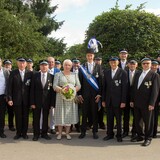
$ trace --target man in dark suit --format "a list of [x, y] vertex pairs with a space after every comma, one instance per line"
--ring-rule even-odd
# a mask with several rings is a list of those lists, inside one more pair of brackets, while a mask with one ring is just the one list
[[127, 77], [128, 77], [127, 93], [127, 100], [126, 107], [122, 110], [124, 111], [123, 120], [124, 118], [123, 123], [124, 121], [123, 126], [123, 131], [122, 138], [126, 137], [127, 135], [128, 137], [129, 129], [129, 125], [130, 115], [130, 111], [132, 111], [133, 115], [132, 131], [132, 137], [135, 136], [136, 132], [135, 133], [135, 128], [134, 115], [133, 108], [130, 107], [130, 102], [132, 86], [134, 79], [135, 75], [139, 72], [136, 68], [138, 67], [138, 65], [137, 61], [133, 60], [130, 60], [128, 63]]
[[[72, 61], [72, 67], [71, 71], [78, 74], [80, 65], [80, 60], [76, 58], [73, 58]], [[75, 125], [76, 130], [79, 134], [80, 130], [80, 107], [81, 107], [79, 103], [78, 105], [78, 123], [76, 124]], [[71, 131], [73, 126], [73, 124], [71, 127]]]
[[[153, 134], [153, 138], [157, 138], [157, 134], [158, 122], [159, 111], [160, 101], [160, 91], [159, 94], [155, 104], [154, 111], [154, 125]], [[151, 70], [158, 74], [160, 78], [159, 64], [159, 61], [155, 60], [152, 60], [152, 63]]]
[[111, 67], [110, 69], [105, 71], [104, 74], [103, 85], [102, 104], [102, 106], [107, 108], [107, 136], [102, 140], [108, 141], [106, 140], [113, 139], [114, 135], [113, 129], [114, 121], [114, 116], [116, 117], [117, 131], [117, 140], [118, 142], [122, 142], [122, 138], [121, 133], [122, 132], [121, 127], [121, 109], [125, 107], [126, 105], [127, 86], [127, 72], [118, 67], [119, 62], [117, 57], [112, 57], [109, 59], [109, 63]]
[[6, 135], [4, 133], [5, 119], [6, 103], [7, 87], [8, 85], [9, 71], [2, 67], [2, 60], [0, 57], [0, 137], [2, 138], [6, 138]]
[[[104, 129], [105, 131], [105, 125], [103, 120], [104, 116], [104, 108], [102, 107], [102, 103], [100, 103], [98, 111], [98, 121], [99, 127], [100, 129]], [[102, 64], [102, 58], [100, 57], [96, 57], [95, 59], [95, 63], [101, 65], [103, 75], [102, 73], [102, 78], [103, 80], [104, 68]], [[102, 87], [103, 89], [103, 86]]]
[[[15, 131], [14, 124], [14, 108], [9, 106], [7, 102], [7, 106], [8, 118], [8, 126], [10, 131]], [[9, 59], [5, 59], [3, 62], [4, 68], [8, 70], [9, 72], [9, 74], [12, 70], [12, 61]]]
[[21, 136], [25, 139], [28, 139], [27, 133], [28, 127], [29, 108], [29, 104], [30, 86], [32, 76], [32, 72], [29, 71], [25, 69], [26, 67], [26, 61], [23, 57], [17, 59], [17, 61], [18, 69], [13, 70], [10, 74], [9, 78], [8, 91], [8, 103], [10, 106], [10, 107], [14, 106], [15, 115], [16, 127], [17, 132], [15, 137], [14, 138], [15, 140], [20, 138]]
[[145, 136], [144, 137], [145, 138], [143, 143], [142, 146], [146, 146], [150, 145], [152, 138], [153, 134], [154, 118], [154, 108], [158, 95], [160, 86], [159, 83], [159, 75], [152, 71], [151, 70], [151, 59], [147, 58], [143, 58], [141, 61], [143, 71], [135, 76], [135, 79], [133, 84], [133, 88], [131, 100], [131, 106], [134, 107], [135, 119], [135, 123], [137, 135], [138, 136], [134, 138], [130, 141], [134, 142], [141, 141], [143, 140], [143, 135], [142, 130], [143, 130], [139, 124], [142, 117], [145, 126], [144, 131]]
[[93, 128], [92, 130], [94, 139], [98, 139], [98, 134], [97, 136], [98, 128], [98, 103], [100, 100], [101, 95], [102, 77], [102, 73], [101, 66], [97, 64], [94, 63], [94, 52], [92, 49], [88, 49], [87, 52], [86, 56], [87, 62], [82, 65], [79, 70], [79, 77], [81, 85], [81, 89], [78, 94], [79, 94], [79, 97], [82, 103], [82, 118], [81, 135], [78, 137], [81, 139], [85, 137], [86, 135], [87, 121], [87, 117], [88, 113], [91, 114], [93, 124]]
[[40, 66], [40, 72], [35, 73], [32, 78], [31, 87], [30, 101], [31, 107], [33, 110], [33, 124], [34, 134], [33, 141], [37, 141], [39, 137], [40, 133], [40, 120], [41, 112], [42, 110], [43, 117], [42, 122], [42, 126], [41, 137], [47, 139], [45, 140], [49, 140], [52, 138], [47, 135], [48, 127], [48, 120], [49, 110], [50, 108], [55, 106], [55, 96], [52, 85], [53, 83], [53, 78], [54, 76], [49, 73], [48, 72], [48, 63], [46, 60], [42, 60], [39, 62]]

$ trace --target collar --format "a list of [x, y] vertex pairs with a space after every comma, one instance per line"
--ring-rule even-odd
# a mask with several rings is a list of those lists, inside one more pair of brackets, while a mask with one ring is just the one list
[[41, 72], [41, 76], [43, 74], [46, 76], [47, 76], [47, 72], [43, 73], [43, 72]]
[[111, 71], [116, 73], [117, 69], [118, 71], [118, 66], [115, 70], [111, 69]]

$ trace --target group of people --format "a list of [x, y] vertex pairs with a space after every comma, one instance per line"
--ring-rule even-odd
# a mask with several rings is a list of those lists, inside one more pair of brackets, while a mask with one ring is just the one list
[[[62, 139], [62, 132], [65, 127], [66, 137], [69, 141], [71, 137], [70, 133], [73, 125], [75, 125], [77, 131], [80, 132], [79, 139], [85, 138], [88, 127], [92, 128], [93, 139], [98, 139], [98, 128], [106, 129], [103, 120], [104, 112], [104, 108], [106, 108], [107, 120], [107, 134], [102, 140], [107, 141], [114, 138], [114, 126], [117, 130], [116, 135], [117, 142], [122, 142], [123, 138], [129, 135], [130, 129], [130, 115], [133, 114], [133, 122], [131, 132], [131, 141], [134, 142], [143, 141], [142, 146], [146, 146], [150, 145], [152, 138], [156, 138], [157, 134], [159, 106], [160, 98], [159, 94], [160, 88], [160, 80], [159, 75], [160, 71], [159, 64], [159, 60], [152, 60], [146, 57], [141, 60], [141, 70], [137, 69], [139, 63], [133, 59], [127, 61], [128, 53], [125, 49], [119, 52], [119, 57], [113, 56], [109, 58], [109, 67], [105, 69], [102, 65], [102, 58], [99, 57], [95, 58], [95, 52], [91, 49], [87, 49], [86, 54], [86, 62], [81, 65], [80, 60], [76, 58], [72, 60], [68, 59], [64, 60], [62, 70], [60, 61], [57, 62], [57, 67], [55, 67], [55, 59], [52, 57], [48, 57], [48, 59], [39, 61], [39, 70], [35, 71], [33, 68], [33, 61], [30, 59], [26, 60], [25, 58], [21, 57], [17, 59], [17, 69], [11, 70], [12, 63], [11, 60], [4, 60], [3, 62], [4, 66], [2, 68], [2, 59], [0, 59], [0, 138], [7, 138], [4, 132], [5, 120], [5, 115], [6, 107], [8, 108], [9, 128], [12, 132], [16, 130], [15, 140], [21, 138], [28, 139], [27, 131], [28, 129], [29, 109], [32, 108], [33, 112], [33, 141], [37, 141], [41, 137], [47, 140], [51, 139], [48, 128], [50, 128], [50, 133], [55, 134], [57, 133], [57, 140]], [[62, 95], [62, 90], [66, 84], [71, 84], [76, 92], [75, 97], [71, 100], [64, 99]], [[15, 113], [15, 123], [16, 129], [14, 128], [13, 117]], [[80, 121], [80, 112], [82, 116], [81, 124]], [[116, 118], [116, 123], [114, 123], [114, 118]]]

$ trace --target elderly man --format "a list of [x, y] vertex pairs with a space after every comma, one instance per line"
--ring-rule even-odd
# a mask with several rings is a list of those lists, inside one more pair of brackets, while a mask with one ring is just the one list
[[6, 103], [7, 85], [8, 85], [7, 81], [8, 82], [9, 75], [9, 71], [2, 67], [2, 60], [0, 57], [0, 137], [2, 138], [6, 138], [6, 135], [4, 133], [5, 119]]
[[117, 140], [118, 142], [122, 142], [122, 138], [121, 131], [122, 133], [121, 126], [121, 109], [126, 107], [126, 103], [127, 87], [127, 72], [122, 69], [118, 67], [119, 62], [117, 57], [111, 57], [109, 60], [110, 68], [104, 72], [102, 99], [102, 106], [107, 108], [107, 136], [102, 139], [105, 141], [115, 138], [114, 137], [113, 127], [114, 123], [114, 117], [116, 118], [117, 130], [117, 136], [116, 134]]
[[15, 113], [16, 129], [17, 130], [16, 134], [14, 138], [16, 140], [23, 136], [24, 139], [28, 139], [27, 131], [28, 129], [29, 108], [29, 103], [30, 89], [30, 85], [32, 76], [32, 72], [27, 70], [26, 69], [26, 60], [22, 57], [18, 58], [17, 59], [17, 63], [18, 69], [13, 70], [10, 74], [9, 78], [8, 91], [8, 103], [10, 107], [14, 106]]
[[34, 134], [33, 141], [37, 141], [39, 137], [40, 133], [40, 121], [41, 111], [43, 115], [42, 126], [41, 137], [47, 140], [48, 140], [52, 139], [48, 136], [47, 132], [48, 130], [48, 118], [49, 110], [50, 108], [56, 106], [54, 105], [55, 99], [55, 93], [53, 96], [53, 89], [52, 85], [53, 81], [53, 75], [49, 74], [48, 71], [48, 63], [46, 60], [42, 60], [39, 62], [40, 68], [40, 72], [35, 73], [32, 78], [31, 87], [30, 101], [32, 109], [33, 109], [33, 122]]
[[[142, 146], [146, 146], [150, 145], [152, 138], [153, 134], [154, 118], [154, 109], [155, 105], [159, 92], [160, 87], [159, 82], [159, 75], [153, 71], [151, 69], [151, 59], [147, 58], [143, 58], [141, 61], [142, 68], [142, 72], [141, 72], [135, 76], [135, 79], [133, 83], [133, 87], [131, 101], [131, 106], [134, 107], [135, 119], [135, 123], [137, 135], [137, 137], [135, 137], [131, 140], [132, 142], [143, 141], [143, 138], [144, 140]], [[141, 126], [140, 125], [141, 118], [142, 118], [145, 126], [144, 130], [144, 139], [143, 137], [143, 130]]]

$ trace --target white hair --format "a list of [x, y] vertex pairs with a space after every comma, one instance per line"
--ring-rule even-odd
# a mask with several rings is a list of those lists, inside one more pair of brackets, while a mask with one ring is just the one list
[[63, 68], [66, 63], [67, 63], [71, 64], [72, 67], [72, 62], [70, 59], [65, 59], [63, 62]]

